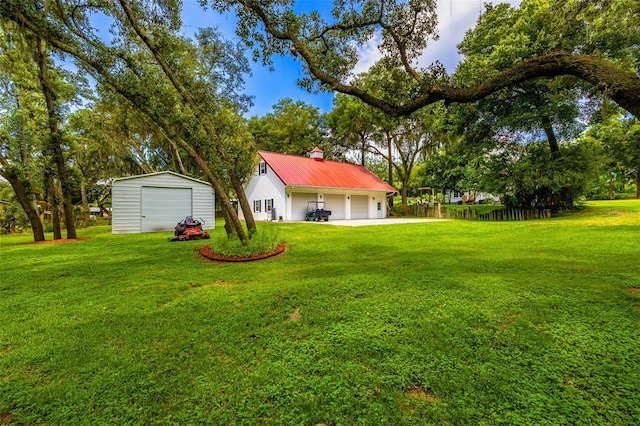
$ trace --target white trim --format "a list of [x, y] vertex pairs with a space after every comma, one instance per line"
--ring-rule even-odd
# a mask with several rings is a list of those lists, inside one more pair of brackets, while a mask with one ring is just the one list
[[160, 171], [162, 172], [157, 172], [139, 175], [130, 176], [122, 177], [114, 179], [113, 183], [114, 182], [122, 181], [130, 179], [135, 179], [145, 177], [159, 176], [160, 175], [168, 174], [196, 182], [210, 186], [212, 185], [208, 182], [204, 181], [185, 175], [180, 174], [172, 171]]

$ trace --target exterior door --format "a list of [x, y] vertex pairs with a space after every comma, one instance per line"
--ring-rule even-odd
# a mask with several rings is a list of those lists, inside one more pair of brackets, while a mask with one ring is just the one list
[[377, 201], [376, 205], [377, 213], [377, 219], [386, 218], [386, 200], [382, 201]]
[[366, 195], [351, 195], [351, 219], [369, 219], [369, 197]]
[[176, 224], [187, 216], [192, 216], [192, 188], [152, 187], [142, 187], [141, 226], [141, 232], [152, 232], [173, 230]]
[[332, 212], [328, 219], [332, 219], [337, 220], [346, 218], [346, 199], [345, 195], [341, 194], [324, 194], [324, 200], [326, 204], [325, 208]]
[[296, 221], [301, 221], [305, 220], [305, 216], [307, 208], [308, 201], [318, 201], [318, 193], [292, 193], [292, 216], [291, 220]]

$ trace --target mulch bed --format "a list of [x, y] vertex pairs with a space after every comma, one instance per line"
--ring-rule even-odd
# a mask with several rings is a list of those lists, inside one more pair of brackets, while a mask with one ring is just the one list
[[74, 239], [64, 239], [50, 240], [38, 241], [26, 243], [27, 244], [58, 244], [74, 242], [79, 241], [86, 241], [90, 239], [88, 238], [78, 238]]
[[210, 245], [202, 246], [199, 250], [202, 256], [211, 260], [225, 262], [246, 262], [260, 260], [269, 258], [278, 255], [282, 253], [287, 249], [287, 245], [282, 242], [275, 250], [271, 252], [258, 254], [246, 257], [234, 256], [226, 256], [216, 253], [212, 251]]

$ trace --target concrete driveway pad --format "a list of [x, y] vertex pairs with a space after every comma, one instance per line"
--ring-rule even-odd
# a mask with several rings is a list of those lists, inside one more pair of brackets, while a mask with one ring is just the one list
[[445, 221], [446, 219], [411, 218], [410, 218], [388, 218], [384, 219], [363, 219], [341, 220], [330, 220], [327, 222], [322, 221], [320, 222], [304, 222], [307, 223], [341, 226], [349, 226], [353, 227], [362, 226], [389, 225], [431, 222]]

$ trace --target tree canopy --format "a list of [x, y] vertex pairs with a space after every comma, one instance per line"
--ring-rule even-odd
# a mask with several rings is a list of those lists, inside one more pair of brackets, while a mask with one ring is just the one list
[[[248, 65], [239, 46], [225, 41], [212, 29], [201, 29], [193, 40], [180, 34], [181, 24], [178, 3], [148, 3], [124, 0], [106, 4], [85, 4], [78, 6], [76, 2], [59, 0], [45, 4], [37, 0], [32, 2], [7, 1], [0, 5], [2, 15], [27, 31], [46, 41], [52, 48], [72, 58], [104, 88], [114, 93], [153, 123], [172, 144], [180, 147], [198, 166], [215, 189], [226, 218], [233, 226], [228, 227], [245, 243], [249, 239], [228, 196], [229, 188], [234, 191], [244, 212], [249, 236], [255, 232], [255, 225], [242, 183], [244, 170], [253, 159], [250, 136], [238, 127], [239, 115], [251, 100], [241, 93], [243, 73], [248, 72]], [[99, 36], [94, 25], [97, 16], [110, 22], [110, 37]]]
[[255, 145], [258, 149], [295, 155], [306, 155], [316, 146], [324, 146], [323, 123], [323, 118], [318, 109], [301, 101], [295, 101], [288, 98], [280, 100], [272, 107], [272, 111], [261, 117], [253, 117], [249, 120], [248, 127], [254, 138]]
[[[509, 66], [478, 84], [460, 85], [450, 79], [441, 66], [420, 67], [418, 59], [430, 41], [436, 37], [436, 1], [335, 1], [330, 18], [317, 12], [296, 14], [293, 2], [277, 0], [239, 1], [211, 1], [210, 6], [220, 11], [234, 10], [239, 19], [238, 33], [254, 51], [254, 56], [269, 64], [273, 55], [293, 53], [304, 61], [307, 78], [301, 80], [302, 85], [311, 89], [330, 90], [352, 95], [392, 116], [408, 115], [425, 106], [439, 101], [452, 102], [473, 102], [497, 91], [534, 78], [570, 75], [589, 83], [596, 94], [613, 100], [636, 117], [640, 117], [640, 78], [637, 73], [640, 32], [636, 24], [640, 19], [640, 2], [636, 0], [610, 0], [586, 1], [544, 0], [548, 7], [544, 10], [548, 35], [535, 52], [512, 52], [519, 58]], [[402, 99], [383, 97], [348, 82], [357, 60], [357, 47], [377, 34], [381, 37], [380, 49], [383, 63], [390, 67], [399, 67], [413, 79], [413, 89], [409, 97]], [[619, 30], [620, 38], [611, 42], [610, 32]], [[533, 0], [525, 0], [521, 7], [533, 4]], [[520, 41], [515, 36], [514, 45]]]

